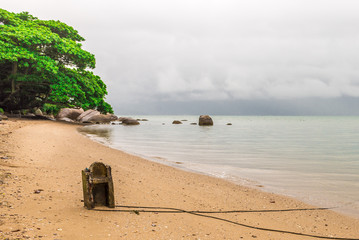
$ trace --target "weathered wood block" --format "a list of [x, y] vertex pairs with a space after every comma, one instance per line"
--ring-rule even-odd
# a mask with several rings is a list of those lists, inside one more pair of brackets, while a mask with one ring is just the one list
[[93, 162], [90, 167], [82, 171], [83, 194], [84, 196], [84, 205], [87, 209], [91, 209], [97, 206], [107, 206], [111, 208], [115, 207], [114, 191], [111, 171], [111, 167], [101, 162]]

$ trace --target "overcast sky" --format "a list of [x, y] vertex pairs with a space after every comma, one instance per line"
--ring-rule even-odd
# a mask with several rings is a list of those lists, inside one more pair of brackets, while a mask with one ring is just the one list
[[0, 0], [0, 7], [13, 12], [28, 11], [37, 18], [59, 20], [73, 26], [86, 40], [84, 48], [94, 54], [97, 60], [96, 74], [100, 75], [108, 87], [107, 101], [112, 104], [117, 114], [233, 114], [284, 115], [333, 114], [348, 115], [359, 114], [359, 1], [355, 0], [157, 0], [56, 0]]

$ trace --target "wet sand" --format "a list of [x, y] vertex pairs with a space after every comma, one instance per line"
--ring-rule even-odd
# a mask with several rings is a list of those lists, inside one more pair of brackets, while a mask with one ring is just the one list
[[[172, 239], [318, 239], [318, 235], [329, 239], [342, 238], [359, 239], [359, 220], [345, 216], [330, 210], [313, 210], [314, 207], [291, 198], [263, 192], [223, 180], [181, 170], [149, 161], [102, 145], [88, 139], [77, 131], [77, 125], [46, 121], [9, 120], [0, 122], [0, 238], [11, 239]], [[116, 203], [117, 207], [113, 209], [98, 207], [93, 210], [88, 210], [83, 207], [81, 171], [96, 161], [101, 161], [112, 167]], [[154, 207], [156, 208], [127, 208], [123, 206]], [[204, 211], [207, 213], [189, 212], [187, 211]]]

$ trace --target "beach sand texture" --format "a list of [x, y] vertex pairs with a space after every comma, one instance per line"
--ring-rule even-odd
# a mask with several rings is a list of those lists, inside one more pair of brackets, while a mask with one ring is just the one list
[[[219, 179], [180, 170], [143, 159], [96, 143], [77, 132], [78, 125], [46, 121], [12, 120], [0, 122], [0, 191], [0, 239], [157, 239], [305, 239], [319, 239], [315, 237], [291, 234], [287, 232], [336, 238], [346, 238], [359, 239], [359, 220], [341, 215], [329, 210], [308, 210], [264, 212], [268, 210], [305, 209], [314, 207], [290, 198], [263, 192]], [[141, 207], [138, 212], [102, 211], [87, 210], [83, 206], [81, 171], [96, 161], [101, 161], [112, 167], [116, 205], [125, 206], [160, 207], [182, 209], [188, 211], [260, 210], [259, 212], [201, 213], [202, 216], [181, 212], [141, 212]], [[133, 210], [133, 208], [119, 207], [114, 210]], [[102, 206], [95, 209], [112, 210]]]

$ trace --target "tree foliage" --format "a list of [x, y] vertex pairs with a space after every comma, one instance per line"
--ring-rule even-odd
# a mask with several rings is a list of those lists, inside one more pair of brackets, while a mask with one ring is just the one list
[[94, 75], [90, 70], [95, 68], [95, 59], [94, 55], [82, 49], [80, 42], [84, 40], [75, 29], [59, 21], [49, 20], [40, 20], [27, 12], [13, 13], [0, 9], [0, 106], [6, 110], [15, 110], [36, 107], [42, 107], [55, 110], [61, 107], [81, 107], [85, 109], [94, 108], [104, 112], [112, 112], [112, 108], [104, 99], [107, 93], [106, 86], [99, 76]]

